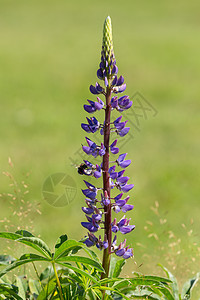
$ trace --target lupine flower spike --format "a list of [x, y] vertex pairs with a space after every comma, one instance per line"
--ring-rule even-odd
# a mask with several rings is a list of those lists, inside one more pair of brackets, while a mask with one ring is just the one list
[[[98, 156], [103, 159], [101, 165], [84, 160], [78, 168], [78, 173], [82, 175], [91, 176], [97, 179], [103, 176], [103, 188], [94, 186], [94, 185], [84, 180], [86, 187], [82, 191], [86, 198], [85, 200], [86, 206], [82, 207], [86, 220], [80, 224], [89, 231], [87, 238], [83, 241], [88, 247], [95, 246], [99, 249], [104, 251], [103, 256], [103, 266], [106, 272], [101, 278], [108, 277], [110, 261], [110, 255], [113, 253], [118, 256], [127, 259], [133, 256], [133, 249], [126, 245], [126, 239], [117, 245], [117, 234], [126, 234], [131, 232], [136, 227], [130, 224], [130, 220], [124, 216], [119, 220], [112, 216], [112, 210], [116, 215], [120, 212], [126, 213], [133, 209], [133, 205], [127, 203], [130, 197], [128, 196], [123, 197], [123, 194], [128, 192], [133, 188], [134, 184], [128, 184], [129, 177], [124, 176], [125, 169], [130, 165], [131, 161], [126, 159], [127, 153], [118, 154], [119, 150], [117, 143], [116, 135], [122, 137], [129, 133], [130, 128], [126, 127], [127, 121], [122, 119], [122, 114], [111, 124], [111, 111], [118, 110], [120, 114], [131, 107], [132, 103], [127, 95], [118, 97], [116, 94], [124, 92], [126, 88], [123, 76], [118, 76], [118, 69], [115, 58], [113, 48], [111, 20], [108, 16], [104, 22], [103, 35], [103, 39], [101, 55], [101, 61], [97, 72], [97, 76], [104, 84], [97, 83], [90, 86], [90, 91], [92, 95], [97, 95], [95, 101], [91, 100], [87, 100], [89, 104], [84, 104], [84, 109], [87, 113], [92, 114], [101, 110], [105, 111], [104, 123], [102, 125], [95, 116], [90, 117], [86, 117], [87, 122], [81, 124], [82, 129], [89, 135], [98, 131], [103, 137], [102, 142], [98, 145], [94, 142], [90, 138], [86, 137], [87, 144], [82, 146], [83, 151], [89, 156], [95, 158]], [[115, 188], [121, 192], [113, 198], [111, 196], [111, 190]], [[104, 234], [96, 235], [99, 230], [104, 230]], [[114, 156], [111, 162], [109, 156]], [[103, 96], [104, 100], [100, 100]]]

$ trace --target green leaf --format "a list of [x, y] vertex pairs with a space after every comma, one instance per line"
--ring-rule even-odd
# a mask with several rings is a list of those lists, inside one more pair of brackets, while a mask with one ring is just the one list
[[31, 279], [29, 279], [29, 283], [28, 281], [29, 287], [31, 294], [39, 295], [41, 288], [40, 290], [38, 281]]
[[79, 262], [80, 263], [89, 265], [96, 268], [97, 269], [103, 272], [104, 272], [104, 270], [102, 266], [96, 261], [89, 258], [78, 256], [72, 255], [74, 256], [60, 257], [59, 259], [55, 259], [56, 264], [57, 263], [62, 262], [77, 262], [75, 263]]
[[20, 235], [24, 237], [34, 237], [34, 235], [28, 231], [24, 230], [19, 230], [15, 232], [15, 233]]
[[21, 277], [17, 276], [16, 280], [16, 284], [18, 288], [18, 294], [22, 299], [26, 300], [26, 290], [24, 289], [24, 285], [22, 281], [23, 279]]
[[[52, 257], [51, 252], [48, 246], [40, 239], [32, 236], [26, 237], [22, 237], [22, 235], [16, 233], [6, 232], [0, 232], [0, 237], [3, 238], [4, 238], [17, 241], [18, 242], [25, 244], [35, 249], [39, 252], [43, 254], [47, 257]], [[26, 231], [23, 231], [24, 234], [30, 234]], [[20, 232], [22, 232], [21, 230]]]
[[38, 296], [37, 300], [41, 300], [48, 299], [48, 296], [55, 290], [56, 286], [56, 279], [54, 278], [50, 280], [45, 286]]
[[[170, 292], [167, 288], [163, 287], [158, 287], [158, 288], [163, 294], [167, 299], [168, 300], [175, 300], [176, 299], [173, 294], [173, 297]], [[179, 300], [179, 295], [177, 299]]]
[[11, 240], [16, 240], [22, 237], [20, 236], [22, 235], [18, 234], [9, 232], [0, 232], [0, 238], [5, 238]]
[[[0, 284], [0, 294], [2, 294], [6, 296], [10, 296], [10, 295], [14, 297], [14, 299], [20, 300], [24, 300], [24, 299], [17, 295], [14, 291], [14, 290], [3, 284]], [[8, 299], [7, 297], [6, 299]]]
[[99, 258], [95, 252], [87, 247], [86, 248], [83, 244], [82, 249], [88, 254], [89, 254], [90, 257], [100, 263], [101, 263]]
[[[98, 286], [98, 289], [101, 290], [107, 290], [112, 291], [119, 295], [123, 297], [123, 299], [129, 300], [130, 298], [126, 296], [126, 295], [122, 293], [117, 289], [109, 287], [103, 286]], [[94, 288], [93, 289], [94, 291]]]
[[52, 256], [51, 252], [49, 248], [46, 244], [45, 242], [38, 238], [34, 237], [23, 237], [16, 240], [19, 242], [25, 244], [33, 248], [39, 252], [44, 255], [48, 258], [52, 258]]
[[163, 269], [167, 276], [172, 282], [171, 287], [172, 285], [172, 290], [174, 298], [174, 300], [179, 300], [179, 290], [177, 281], [174, 275], [165, 267], [160, 264], [158, 265]]
[[56, 242], [55, 249], [59, 248], [67, 239], [68, 241], [68, 238], [66, 234], [62, 235], [61, 235]]
[[[7, 273], [8, 272], [22, 265], [26, 264], [30, 262], [37, 261], [50, 261], [46, 258], [35, 254], [27, 254], [23, 255], [19, 260], [17, 260], [11, 264], [9, 265], [4, 269], [0, 272], [0, 277], [1, 277]], [[28, 257], [30, 258], [25, 258]]]
[[60, 258], [61, 256], [65, 256], [72, 250], [77, 247], [79, 247], [83, 248], [84, 246], [83, 244], [74, 240], [66, 240], [65, 242], [60, 245], [60, 247], [55, 250], [54, 259]]
[[184, 300], [190, 299], [192, 290], [200, 278], [200, 272], [198, 273], [197, 273], [195, 277], [192, 278], [185, 282], [182, 289], [181, 298]]
[[120, 259], [122, 260], [117, 260], [116, 265], [115, 263], [115, 268], [114, 268], [112, 276], [116, 278], [119, 276], [122, 270], [123, 266], [124, 266], [126, 261], [124, 260], [126, 259]]
[[53, 274], [54, 276], [54, 272], [52, 266], [48, 266], [40, 275], [40, 281], [42, 281], [52, 276]]
[[151, 275], [142, 275], [142, 274], [137, 272], [133, 272], [133, 274], [138, 276], [138, 278], [144, 277], [145, 279], [157, 281], [163, 284], [166, 284], [171, 283], [173, 282], [169, 279], [164, 277]]
[[16, 259], [11, 256], [7, 255], [0, 255], [0, 266], [4, 265], [8, 265], [15, 261]]
[[95, 277], [92, 276], [92, 275], [87, 272], [80, 269], [76, 267], [72, 266], [71, 265], [59, 262], [56, 263], [72, 270], [77, 273], [83, 276], [84, 277], [88, 278], [89, 279], [93, 282], [97, 283], [98, 282]]

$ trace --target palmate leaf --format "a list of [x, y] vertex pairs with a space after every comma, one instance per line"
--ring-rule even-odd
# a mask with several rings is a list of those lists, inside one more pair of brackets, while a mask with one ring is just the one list
[[67, 240], [64, 242], [55, 250], [54, 259], [60, 258], [66, 256], [69, 252], [77, 247], [84, 248], [84, 245], [80, 242], [78, 242], [74, 240]]
[[78, 263], [77, 262], [88, 265], [97, 269], [102, 272], [104, 272], [104, 270], [102, 266], [96, 261], [92, 259], [80, 256], [76, 256], [75, 255], [71, 256], [61, 257], [59, 259], [55, 259], [56, 264], [57, 263], [64, 262], [74, 262]]
[[[2, 284], [0, 284], [0, 294], [3, 294], [4, 296], [11, 296], [15, 299], [20, 300], [25, 300], [19, 296], [14, 290], [6, 285]], [[5, 299], [11, 299], [10, 297], [8, 298]]]
[[190, 299], [192, 290], [200, 278], [200, 272], [198, 273], [197, 273], [195, 277], [192, 278], [185, 282], [185, 284], [183, 286], [182, 290], [181, 297], [183, 300], [187, 300]]
[[35, 254], [25, 254], [18, 260], [17, 260], [11, 264], [9, 265], [4, 269], [0, 271], [0, 277], [1, 277], [7, 273], [8, 272], [22, 265], [26, 264], [30, 262], [39, 261], [50, 261], [46, 258]]
[[30, 233], [27, 231], [23, 231], [17, 231], [25, 234], [26, 232], [28, 236], [24, 236], [18, 233], [4, 232], [0, 232], [0, 237], [3, 238], [16, 241], [20, 243], [25, 244], [33, 248], [42, 254], [49, 258], [52, 257], [51, 252], [48, 246], [40, 239], [33, 236], [30, 236]]
[[48, 258], [51, 258], [52, 256], [51, 252], [49, 248], [46, 244], [45, 242], [38, 238], [34, 237], [23, 237], [17, 240], [15, 240], [21, 243], [25, 244], [33, 248], [39, 252], [44, 255]]

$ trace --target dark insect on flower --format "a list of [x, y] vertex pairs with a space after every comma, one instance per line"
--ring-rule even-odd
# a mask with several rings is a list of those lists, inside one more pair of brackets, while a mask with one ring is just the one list
[[80, 175], [84, 175], [87, 171], [87, 167], [88, 168], [86, 164], [84, 163], [82, 163], [78, 168], [78, 172]]

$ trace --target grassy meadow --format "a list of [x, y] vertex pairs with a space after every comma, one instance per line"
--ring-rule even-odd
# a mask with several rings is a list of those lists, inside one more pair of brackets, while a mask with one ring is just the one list
[[[79, 224], [85, 219], [80, 207], [84, 205], [84, 198], [80, 190], [84, 185], [82, 181], [83, 177], [77, 174], [77, 170], [72, 164], [70, 157], [80, 163], [82, 158], [76, 154], [84, 140], [85, 135], [79, 126], [86, 116], [83, 107], [87, 99], [95, 100], [89, 91], [89, 86], [97, 81], [96, 72], [100, 59], [103, 21], [109, 14], [112, 19], [115, 54], [120, 75], [124, 75], [127, 86], [127, 94], [131, 96], [138, 92], [145, 98], [152, 109], [148, 111], [146, 116], [139, 110], [140, 117], [128, 116], [132, 136], [122, 148], [122, 152], [126, 152], [133, 162], [126, 172], [135, 186], [130, 195], [135, 208], [128, 214], [137, 228], [127, 237], [128, 241], [134, 248], [135, 260], [127, 264], [124, 273], [130, 275], [132, 271], [157, 274], [161, 272], [156, 264], [161, 263], [167, 267], [178, 277], [180, 284], [200, 270], [200, 226], [199, 181], [200, 175], [199, 104], [200, 86], [199, 82], [200, 70], [200, 20], [199, 15], [200, 3], [194, 0], [190, 1], [130, 1], [67, 1], [61, 0], [51, 1], [0, 0], [0, 135], [1, 139], [0, 156], [0, 224], [1, 230], [21, 228], [33, 228], [35, 233], [52, 245], [58, 236], [65, 233], [71, 238], [81, 239], [87, 233]], [[68, 205], [60, 208], [49, 205], [42, 197], [42, 187], [45, 180], [49, 175], [61, 172], [72, 176], [77, 188], [76, 198]], [[12, 197], [13, 191], [12, 180], [2, 172], [11, 172], [17, 182], [18, 201]], [[0, 250], [12, 254], [12, 250], [7, 249], [6, 242], [1, 241]], [[130, 124], [137, 124], [138, 129]], [[12, 162], [8, 163], [9, 156]]]

